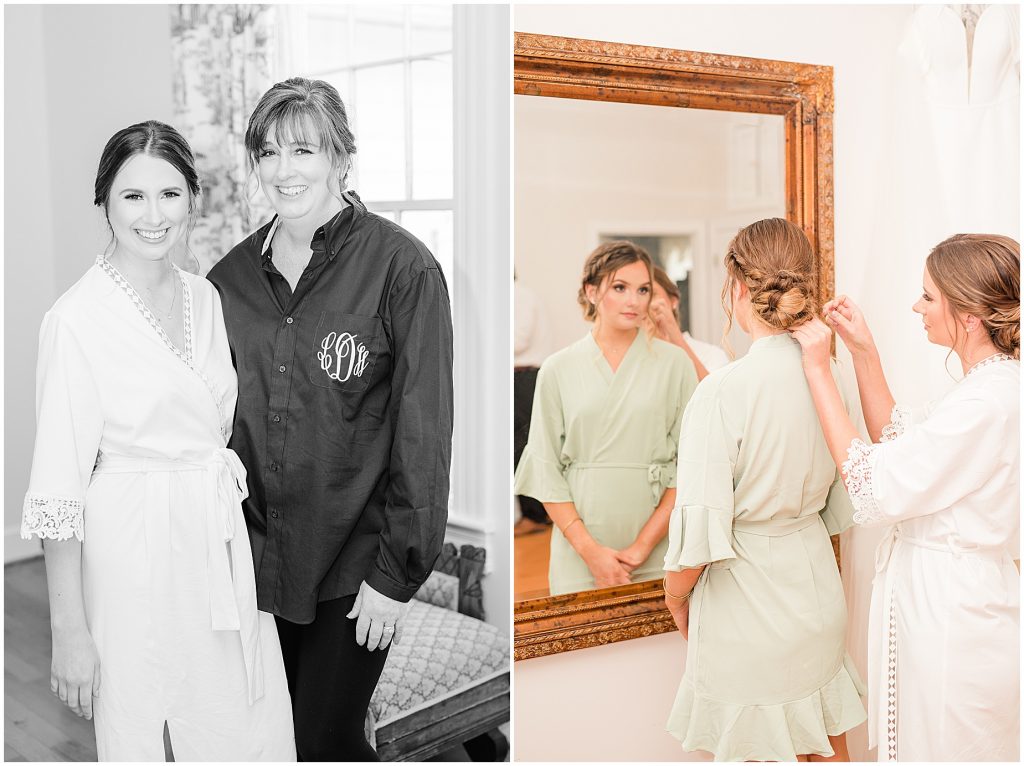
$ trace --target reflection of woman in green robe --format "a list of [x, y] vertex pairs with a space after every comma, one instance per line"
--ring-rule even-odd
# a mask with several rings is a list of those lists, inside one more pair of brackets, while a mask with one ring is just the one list
[[515, 492], [541, 500], [555, 524], [551, 542], [549, 584], [552, 595], [660, 578], [669, 517], [674, 506], [677, 438], [682, 413], [697, 381], [693, 364], [680, 348], [648, 336], [641, 330], [648, 315], [652, 284], [650, 257], [643, 249], [629, 242], [613, 242], [598, 247], [587, 260], [578, 299], [595, 328], [582, 339], [546, 359], [537, 380], [529, 440], [516, 473]]

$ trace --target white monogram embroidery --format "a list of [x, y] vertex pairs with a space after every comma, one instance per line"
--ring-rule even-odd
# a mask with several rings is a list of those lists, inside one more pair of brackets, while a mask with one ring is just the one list
[[317, 354], [322, 370], [327, 371], [328, 377], [339, 382], [345, 382], [352, 376], [361, 377], [368, 362], [368, 351], [362, 343], [357, 343], [357, 336], [347, 332], [338, 333], [332, 331], [323, 340], [321, 344], [322, 351]]

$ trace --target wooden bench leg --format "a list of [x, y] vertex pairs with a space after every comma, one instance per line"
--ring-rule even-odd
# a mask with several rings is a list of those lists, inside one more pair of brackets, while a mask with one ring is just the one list
[[509, 752], [509, 743], [507, 739], [497, 727], [464, 742], [464, 747], [471, 760], [475, 762], [501, 762], [507, 759]]

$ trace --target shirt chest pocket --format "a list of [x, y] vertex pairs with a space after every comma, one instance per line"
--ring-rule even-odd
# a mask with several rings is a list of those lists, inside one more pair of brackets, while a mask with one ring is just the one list
[[346, 392], [359, 392], [368, 389], [385, 342], [381, 319], [373, 317], [336, 312], [322, 312], [313, 340], [309, 370], [310, 381], [316, 386]]

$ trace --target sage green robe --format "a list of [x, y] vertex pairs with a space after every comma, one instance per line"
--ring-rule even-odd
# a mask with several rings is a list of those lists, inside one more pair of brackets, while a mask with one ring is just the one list
[[[692, 362], [680, 348], [639, 332], [614, 374], [591, 334], [546, 359], [538, 375], [529, 438], [516, 472], [515, 492], [548, 503], [572, 502], [591, 536], [599, 543], [619, 550], [631, 544], [668, 488], [675, 486], [677, 441], [682, 414], [698, 380]], [[553, 595], [595, 588], [589, 568], [556, 527], [552, 534], [548, 584]], [[634, 582], [660, 578], [668, 539], [657, 545], [647, 560], [630, 574]]]
[[691, 595], [685, 672], [668, 723], [668, 730], [681, 740], [683, 749], [713, 752], [717, 760], [792, 761], [800, 754], [832, 755], [827, 736], [843, 733], [867, 718], [860, 697], [862, 685], [845, 650], [847, 615], [843, 589], [829, 536], [851, 526], [853, 509], [826, 444], [802, 369], [800, 346], [788, 333], [755, 340], [746, 356], [708, 375], [699, 385], [685, 412], [680, 439], [677, 499], [670, 523], [665, 569], [675, 571], [707, 564]]

